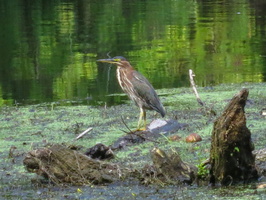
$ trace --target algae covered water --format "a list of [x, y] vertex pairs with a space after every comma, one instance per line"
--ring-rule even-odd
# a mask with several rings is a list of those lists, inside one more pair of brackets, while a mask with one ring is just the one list
[[[127, 129], [121, 119], [121, 115], [128, 127], [132, 129], [136, 127], [138, 109], [129, 104], [108, 107], [79, 105], [71, 106], [44, 104], [36, 104], [25, 106], [1, 106], [0, 111], [0, 140], [1, 144], [0, 155], [0, 199], [193, 199], [265, 199], [265, 188], [260, 189], [256, 187], [261, 180], [257, 183], [219, 188], [193, 185], [189, 186], [159, 185], [142, 185], [138, 181], [123, 180], [106, 185], [95, 185], [89, 184], [84, 186], [56, 185], [40, 177], [25, 170], [22, 162], [27, 152], [46, 145], [56, 143], [80, 146], [82, 152], [98, 143], [110, 145], [126, 133], [122, 131]], [[176, 119], [180, 123], [187, 123], [186, 127], [173, 134], [183, 138], [178, 141], [171, 141], [163, 137], [157, 140], [157, 144], [151, 141], [131, 146], [121, 150], [115, 151], [115, 159], [110, 161], [127, 167], [140, 169], [151, 162], [150, 151], [156, 146], [164, 150], [177, 149], [183, 161], [197, 165], [209, 157], [212, 127], [215, 119], [201, 110], [192, 91], [188, 88], [158, 90], [159, 94], [164, 94], [162, 100], [167, 110], [166, 119]], [[265, 100], [266, 96], [265, 89], [265, 83], [249, 84], [235, 84], [216, 86], [211, 89], [198, 88], [201, 98], [207, 105], [211, 105], [218, 115], [222, 112], [230, 99], [243, 87], [249, 88], [249, 96], [245, 109], [247, 120], [247, 126], [250, 130], [255, 149], [265, 148], [266, 141], [265, 128], [265, 116], [261, 115], [261, 111], [265, 108]], [[202, 141], [197, 143], [185, 143], [184, 138], [194, 131], [202, 136]], [[78, 141], [74, 140], [77, 135], [89, 127], [93, 127], [92, 131]], [[147, 120], [149, 122], [158, 117], [149, 113]]]

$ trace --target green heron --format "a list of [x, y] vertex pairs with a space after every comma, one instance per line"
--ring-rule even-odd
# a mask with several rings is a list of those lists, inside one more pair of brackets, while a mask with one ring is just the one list
[[[140, 115], [138, 123], [138, 130], [146, 130], [146, 110], [154, 110], [159, 113], [160, 113], [163, 118], [165, 115], [165, 111], [161, 102], [156, 92], [153, 87], [145, 77], [133, 68], [130, 64], [124, 57], [120, 56], [116, 56], [116, 57], [108, 59], [100, 59], [96, 61], [101, 62], [109, 63], [117, 65], [116, 75], [119, 83], [122, 89], [129, 97], [140, 109]], [[143, 127], [140, 126], [143, 125]]]

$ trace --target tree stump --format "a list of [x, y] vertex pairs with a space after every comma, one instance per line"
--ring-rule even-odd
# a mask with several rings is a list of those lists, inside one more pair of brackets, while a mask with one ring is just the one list
[[244, 109], [248, 95], [248, 89], [242, 89], [239, 93], [234, 96], [226, 107], [222, 115], [215, 121], [214, 126], [212, 133], [212, 139], [210, 157], [210, 162], [211, 166], [210, 173], [210, 181], [213, 185], [218, 182], [224, 185], [228, 185], [233, 184], [239, 182], [245, 182], [259, 178], [258, 177], [258, 173], [255, 167], [255, 157], [252, 153], [254, 146], [251, 140], [251, 134], [250, 130], [246, 126], [246, 120], [245, 113]]

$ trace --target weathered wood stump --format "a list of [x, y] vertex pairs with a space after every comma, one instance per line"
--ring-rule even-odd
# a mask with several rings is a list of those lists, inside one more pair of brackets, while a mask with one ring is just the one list
[[238, 94], [234, 96], [225, 109], [222, 115], [215, 121], [212, 133], [212, 139], [210, 157], [210, 162], [211, 166], [210, 173], [210, 180], [211, 184], [220, 183], [223, 185], [228, 185], [233, 184], [239, 182], [244, 182], [256, 179], [258, 178], [258, 174], [255, 165], [255, 157], [252, 153], [254, 146], [251, 140], [251, 135], [250, 131], [246, 126], [246, 120], [245, 113], [244, 109], [248, 95], [248, 89], [242, 89]]
[[197, 168], [194, 166], [182, 161], [182, 160], [177, 151], [174, 151], [166, 153], [162, 150], [158, 148], [155, 148], [151, 151], [151, 155], [154, 167], [156, 172], [156, 176], [163, 182], [175, 183], [187, 184], [191, 184], [196, 180], [197, 172]]

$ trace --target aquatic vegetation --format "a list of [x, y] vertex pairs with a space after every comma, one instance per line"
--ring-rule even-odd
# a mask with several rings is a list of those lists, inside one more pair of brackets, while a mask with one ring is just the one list
[[[102, 143], [108, 146], [125, 134], [122, 130], [127, 130], [122, 121], [121, 116], [130, 128], [134, 129], [138, 111], [130, 112], [135, 106], [121, 105], [112, 107], [79, 105], [71, 106], [60, 105], [60, 102], [52, 105], [50, 103], [24, 106], [6, 106], [0, 107], [0, 170], [1, 185], [0, 190], [0, 197], [6, 199], [35, 198], [86, 198], [90, 197], [96, 199], [102, 196], [112, 195], [118, 198], [122, 196], [134, 195], [140, 198], [146, 197], [167, 198], [177, 195], [181, 197], [206, 198], [215, 197], [219, 198], [236, 197], [240, 199], [244, 195], [257, 199], [264, 199], [266, 194], [249, 185], [248, 190], [242, 190], [227, 188], [212, 190], [190, 187], [178, 188], [170, 186], [165, 186], [157, 189], [152, 186], [144, 186], [134, 182], [124, 181], [105, 186], [58, 187], [48, 182], [44, 184], [42, 179], [26, 172], [22, 164], [25, 153], [38, 147], [42, 147], [50, 143], [59, 143], [72, 144], [81, 147], [80, 151], [84, 152], [90, 147], [98, 143]], [[182, 140], [171, 141], [163, 137], [157, 140], [158, 143], [148, 142], [127, 147], [120, 151], [115, 151], [115, 158], [111, 161], [119, 164], [123, 163], [127, 167], [142, 167], [151, 162], [150, 151], [155, 146], [165, 150], [173, 149], [179, 153], [183, 160], [198, 166], [199, 175], [206, 175], [206, 170], [199, 162], [209, 157], [211, 131], [215, 117], [207, 114], [198, 104], [190, 88], [180, 88], [176, 89], [166, 89], [158, 91], [167, 110], [166, 119], [175, 119], [179, 122], [188, 124], [184, 128], [172, 134], [180, 136]], [[224, 85], [214, 87], [210, 90], [199, 88], [199, 92], [203, 101], [212, 106], [218, 114], [222, 111], [230, 98], [243, 87], [251, 88], [249, 98], [245, 110], [247, 117], [247, 125], [251, 132], [253, 141], [256, 149], [265, 147], [265, 117], [260, 114], [261, 109], [265, 107], [266, 96], [265, 91], [266, 84], [255, 84], [249, 83], [245, 84]], [[202, 141], [197, 143], [185, 143], [184, 138], [192, 132], [196, 132], [202, 137]], [[90, 127], [94, 129], [79, 140], [75, 140], [76, 135]], [[149, 114], [148, 122], [160, 116]]]

